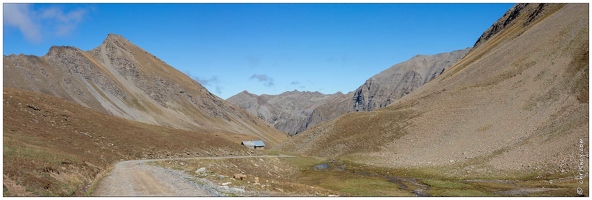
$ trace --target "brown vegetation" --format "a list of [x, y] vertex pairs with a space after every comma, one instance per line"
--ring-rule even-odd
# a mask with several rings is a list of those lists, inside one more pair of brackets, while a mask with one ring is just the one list
[[249, 135], [264, 140], [270, 148], [288, 138], [285, 134], [277, 130], [235, 105], [228, 103], [211, 93], [197, 82], [119, 35], [109, 34], [103, 43], [95, 49], [85, 52], [75, 47], [59, 46], [53, 46], [46, 55], [41, 57], [21, 55], [14, 55], [4, 56], [4, 76], [3, 83], [5, 88], [15, 88], [37, 92], [59, 97], [107, 114], [136, 121], [168, 127], [188, 130], [205, 129]]
[[[311, 129], [296, 136], [279, 146], [280, 149], [318, 156], [341, 158], [388, 168], [415, 169], [451, 179], [464, 179], [477, 178], [492, 179], [501, 178], [514, 180], [561, 177], [574, 177], [578, 172], [578, 144], [581, 139], [586, 144], [583, 151], [587, 153], [589, 116], [588, 107], [588, 6], [577, 4], [557, 5], [517, 4], [525, 7], [516, 17], [515, 23], [511, 23], [476, 47], [463, 59], [440, 76], [389, 106], [375, 111], [362, 113], [351, 113]], [[583, 164], [587, 170], [587, 156]], [[587, 180], [581, 188], [587, 188]]]
[[3, 154], [4, 196], [79, 196], [88, 194], [104, 172], [114, 163], [121, 160], [149, 158], [160, 158], [235, 155], [247, 155], [252, 153], [233, 140], [239, 139], [236, 134], [226, 132], [197, 129], [190, 131], [169, 128], [132, 121], [104, 114], [59, 98], [28, 91], [4, 88], [3, 115]]

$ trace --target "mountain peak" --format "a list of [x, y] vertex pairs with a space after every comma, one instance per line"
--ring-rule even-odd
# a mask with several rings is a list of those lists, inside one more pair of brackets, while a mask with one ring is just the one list
[[[266, 144], [271, 146], [281, 143], [287, 136], [279, 131], [268, 126], [262, 121], [244, 111], [212, 94], [200, 84], [192, 80], [181, 72], [119, 35], [115, 34], [109, 34], [101, 45], [89, 51], [83, 51], [75, 47], [67, 46], [53, 46], [41, 60], [37, 56], [21, 57], [5, 57], [4, 73], [5, 77], [4, 86], [35, 91], [40, 91], [72, 101], [107, 114], [140, 122], [187, 130], [203, 129], [220, 130], [250, 135], [264, 140]], [[41, 73], [31, 73], [37, 71]]]
[[110, 33], [108, 34], [106, 39], [121, 39], [128, 40], [126, 39], [122, 36], [118, 34]]
[[245, 98], [258, 97], [258, 95], [254, 94], [251, 93], [246, 90], [243, 90], [243, 91], [232, 96], [227, 98], [226, 100], [233, 99], [240, 99]]
[[130, 43], [129, 40], [128, 40], [122, 36], [117, 34], [110, 33], [106, 36], [108, 37], [103, 41], [103, 44], [112, 43]]
[[238, 94], [254, 95], [254, 94], [251, 93], [246, 90], [243, 90], [243, 91]]

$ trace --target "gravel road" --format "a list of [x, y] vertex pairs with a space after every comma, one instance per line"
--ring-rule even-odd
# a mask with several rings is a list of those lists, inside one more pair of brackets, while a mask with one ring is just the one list
[[106, 176], [103, 179], [94, 193], [93, 196], [224, 196], [224, 194], [220, 193], [218, 187], [205, 179], [199, 179], [198, 183], [191, 180], [196, 180], [186, 173], [180, 170], [174, 170], [146, 164], [146, 163], [155, 161], [174, 160], [209, 159], [249, 158], [262, 157], [291, 157], [281, 155], [279, 156], [237, 156], [215, 157], [180, 158], [174, 159], [159, 159], [123, 161], [115, 164], [113, 170]]

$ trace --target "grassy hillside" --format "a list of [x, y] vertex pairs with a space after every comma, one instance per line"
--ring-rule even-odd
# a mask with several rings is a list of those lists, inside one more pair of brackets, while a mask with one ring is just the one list
[[[298, 135], [281, 145], [281, 149], [311, 155], [340, 158], [387, 168], [420, 170], [426, 173], [453, 179], [538, 179], [562, 177], [573, 177], [579, 173], [579, 145], [581, 140], [584, 146], [583, 153], [588, 151], [589, 132], [588, 93], [588, 6], [583, 4], [518, 5], [522, 9], [511, 9], [507, 15], [515, 15], [504, 27], [472, 50], [468, 55], [440, 76], [389, 106], [372, 112], [350, 113]], [[588, 168], [588, 158], [581, 164]]]
[[83, 51], [75, 47], [61, 46], [52, 46], [45, 56], [11, 55], [5, 56], [3, 65], [4, 77], [3, 81], [4, 87], [21, 89], [59, 97], [110, 115], [145, 123], [186, 130], [205, 129], [233, 132], [239, 134], [247, 134], [263, 140], [271, 147], [287, 139], [287, 135], [272, 127], [240, 108], [214, 95], [197, 82], [121, 36], [110, 33], [102, 44], [90, 51]]
[[94, 185], [111, 164], [121, 160], [148, 158], [162, 158], [225, 155], [246, 155], [251, 153], [234, 140], [248, 139], [250, 136], [231, 133], [202, 130], [187, 131], [136, 122], [104, 114], [60, 98], [27, 91], [4, 88], [3, 100], [3, 170], [4, 196], [79, 196], [87, 194], [92, 190]]

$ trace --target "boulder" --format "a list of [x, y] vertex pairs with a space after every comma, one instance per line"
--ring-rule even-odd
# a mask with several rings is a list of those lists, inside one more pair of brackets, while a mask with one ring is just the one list
[[202, 174], [207, 172], [206, 168], [204, 167], [200, 168], [194, 172], [197, 174]]
[[242, 174], [238, 173], [240, 174], [234, 174], [233, 178], [237, 179], [238, 180], [244, 180], [248, 177], [246, 176], [248, 175]]

